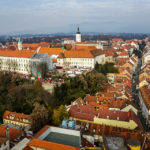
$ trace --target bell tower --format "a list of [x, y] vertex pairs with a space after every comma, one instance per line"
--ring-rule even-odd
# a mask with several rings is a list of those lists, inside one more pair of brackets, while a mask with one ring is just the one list
[[20, 38], [19, 37], [18, 44], [18, 50], [22, 50], [22, 42]]
[[78, 28], [76, 34], [76, 42], [81, 42], [81, 35], [79, 27]]

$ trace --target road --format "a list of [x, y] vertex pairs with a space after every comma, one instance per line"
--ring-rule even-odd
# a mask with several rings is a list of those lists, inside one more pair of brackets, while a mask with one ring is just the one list
[[150, 132], [150, 128], [148, 128], [148, 125], [146, 123], [146, 119], [143, 117], [142, 112], [140, 105], [140, 102], [138, 94], [139, 90], [135, 87], [139, 84], [139, 77], [140, 71], [142, 64], [142, 58], [139, 58], [138, 64], [136, 69], [135, 70], [134, 74], [133, 72], [132, 81], [132, 92], [133, 100], [135, 104], [136, 108], [137, 106], [138, 112], [138, 118], [139, 118], [144, 130], [148, 132], [149, 130]]

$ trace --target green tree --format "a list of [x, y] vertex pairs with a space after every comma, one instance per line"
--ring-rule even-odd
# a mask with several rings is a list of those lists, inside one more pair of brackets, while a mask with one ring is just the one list
[[52, 119], [52, 123], [57, 126], [61, 124], [60, 115], [59, 111], [56, 109], [54, 109], [53, 112]]
[[106, 88], [107, 83], [107, 79], [103, 74], [99, 73], [98, 73], [95, 71], [88, 73], [86, 77], [88, 85], [89, 92], [91, 95], [95, 95], [96, 93], [97, 92], [104, 89], [105, 88]]
[[68, 118], [68, 116], [69, 116], [65, 106], [63, 105], [61, 105], [61, 107], [60, 105], [58, 109], [54, 109], [53, 112], [52, 118], [54, 126], [55, 125], [60, 125], [62, 121], [66, 118]]

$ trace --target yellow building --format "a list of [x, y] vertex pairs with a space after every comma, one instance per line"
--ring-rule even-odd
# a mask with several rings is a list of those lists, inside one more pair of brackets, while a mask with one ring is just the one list
[[3, 123], [6, 124], [11, 124], [22, 127], [26, 127], [31, 125], [30, 118], [29, 120], [29, 115], [24, 114], [20, 113], [13, 112], [7, 111], [6, 110], [3, 116]]
[[71, 106], [70, 111], [69, 111], [71, 119], [78, 120], [82, 122], [87, 122], [91, 123], [107, 125], [107, 126], [118, 127], [133, 130], [139, 127], [141, 127], [140, 123], [138, 119], [134, 113], [134, 112], [131, 111], [127, 112], [112, 110], [105, 110], [101, 109], [97, 110], [94, 106], [86, 105], [73, 105], [75, 106]]
[[128, 145], [131, 150], [141, 150], [141, 146], [139, 141], [135, 139], [129, 139], [128, 141]]

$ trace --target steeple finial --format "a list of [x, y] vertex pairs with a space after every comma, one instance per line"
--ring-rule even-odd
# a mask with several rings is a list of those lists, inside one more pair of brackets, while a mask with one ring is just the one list
[[80, 34], [80, 30], [78, 26], [77, 30], [77, 34]]

